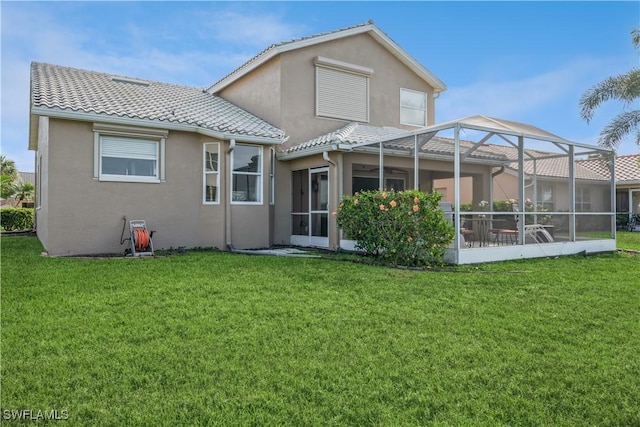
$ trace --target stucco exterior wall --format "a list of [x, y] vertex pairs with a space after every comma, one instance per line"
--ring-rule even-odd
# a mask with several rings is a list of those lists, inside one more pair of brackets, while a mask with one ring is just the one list
[[[92, 123], [51, 119], [49, 128], [48, 163], [48, 181], [46, 187], [46, 223], [38, 224], [44, 245], [51, 255], [123, 253], [129, 243], [119, 244], [124, 220], [145, 220], [148, 228], [155, 231], [153, 238], [154, 248], [209, 247], [226, 248], [227, 238], [231, 238], [234, 246], [241, 248], [251, 242], [250, 247], [269, 245], [268, 185], [268, 155], [264, 155], [263, 204], [259, 206], [231, 205], [231, 212], [234, 218], [231, 228], [231, 236], [227, 235], [225, 202], [229, 193], [228, 168], [221, 162], [220, 180], [221, 204], [203, 205], [203, 143], [217, 141], [195, 134], [170, 131], [166, 143], [166, 181], [159, 183], [104, 182], [93, 178], [94, 151]], [[221, 143], [221, 153], [228, 155], [228, 143]], [[124, 236], [128, 238], [128, 221]]]
[[227, 87], [222, 91], [218, 95], [273, 125], [282, 129], [281, 124], [282, 119], [281, 104], [281, 87], [283, 83], [281, 73], [281, 61], [278, 56]]
[[428, 124], [432, 124], [434, 109], [432, 103], [433, 88], [415, 74], [385, 49], [368, 34], [361, 34], [350, 37], [339, 39], [284, 53], [282, 57], [282, 118], [280, 126], [291, 136], [287, 145], [311, 139], [344, 126], [348, 121], [344, 120], [316, 117], [315, 112], [316, 95], [315, 90], [316, 67], [313, 60], [319, 56], [373, 69], [374, 74], [370, 78], [369, 114], [370, 118], [368, 124], [378, 126], [394, 126], [413, 130], [417, 127], [400, 125], [400, 87], [426, 92], [431, 103], [428, 107]]
[[49, 210], [48, 206], [49, 202], [49, 182], [48, 178], [49, 174], [49, 119], [46, 117], [38, 117], [38, 148], [36, 152], [38, 179], [36, 186], [36, 232], [38, 237], [44, 246], [47, 246], [49, 237], [48, 214]]
[[384, 48], [368, 34], [360, 34], [350, 37], [331, 41], [283, 53], [220, 91], [219, 95], [287, 132], [289, 139], [281, 148], [311, 139], [344, 126], [349, 121], [345, 120], [317, 117], [315, 109], [316, 97], [315, 89], [316, 69], [314, 59], [319, 56], [373, 69], [374, 73], [370, 79], [369, 113], [370, 117], [368, 124], [378, 126], [393, 126], [414, 130], [418, 128], [400, 125], [400, 88], [410, 89], [427, 93], [427, 124], [433, 124], [435, 116], [433, 94], [433, 88], [420, 78]]

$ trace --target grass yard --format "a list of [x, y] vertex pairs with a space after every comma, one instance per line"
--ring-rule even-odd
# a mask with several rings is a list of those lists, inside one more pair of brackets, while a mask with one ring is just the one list
[[[40, 257], [41, 247], [34, 237], [2, 237], [1, 404], [3, 421], [11, 426], [10, 411], [65, 411], [68, 425], [323, 425], [594, 425], [603, 426], [640, 425], [640, 256], [625, 253], [585, 257], [569, 257], [448, 268], [441, 271], [410, 271], [325, 259], [250, 256], [213, 252], [197, 252], [150, 259], [69, 259]], [[635, 235], [629, 237], [630, 250], [640, 245]]]
[[640, 233], [634, 232], [618, 231], [616, 234], [617, 243], [617, 247], [621, 249], [626, 249], [631, 250], [640, 251]]

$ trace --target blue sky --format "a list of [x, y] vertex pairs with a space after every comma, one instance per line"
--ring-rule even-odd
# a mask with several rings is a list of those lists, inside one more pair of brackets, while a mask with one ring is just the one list
[[[436, 121], [445, 121], [476, 114], [482, 114], [529, 123], [573, 141], [595, 144], [600, 129], [625, 106], [613, 102], [603, 105], [589, 125], [579, 118], [578, 100], [584, 91], [604, 78], [622, 73], [639, 65], [639, 54], [632, 46], [630, 32], [640, 21], [640, 2], [430, 2], [150, 2], [13, 2], [1, 1], [1, 134], [2, 154], [16, 161], [19, 171], [34, 171], [34, 153], [27, 150], [29, 103], [29, 67], [31, 60], [196, 87], [207, 87], [271, 44], [374, 20], [377, 26], [448, 85], [436, 103]], [[618, 154], [633, 154], [640, 151], [630, 137], [618, 148]]]

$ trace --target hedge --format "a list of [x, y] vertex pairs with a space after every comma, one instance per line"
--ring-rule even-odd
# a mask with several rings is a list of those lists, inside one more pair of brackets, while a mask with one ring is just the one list
[[8, 231], [15, 231], [32, 230], [34, 227], [34, 208], [4, 208], [0, 210], [0, 223], [3, 230]]

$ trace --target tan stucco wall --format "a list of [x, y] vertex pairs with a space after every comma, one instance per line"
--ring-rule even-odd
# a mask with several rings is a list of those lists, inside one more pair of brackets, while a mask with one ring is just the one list
[[[217, 142], [201, 135], [170, 131], [166, 143], [166, 181], [161, 183], [102, 182], [93, 178], [94, 151], [92, 123], [50, 119], [46, 223], [42, 223], [43, 243], [51, 255], [95, 254], [100, 253], [122, 253], [129, 244], [120, 245], [120, 239], [124, 216], [129, 220], [145, 220], [148, 228], [156, 231], [153, 237], [154, 248], [187, 247], [215, 247], [224, 249], [228, 238], [225, 220], [226, 208], [224, 201], [229, 192], [228, 170], [221, 161], [220, 181], [221, 203], [217, 205], [204, 205], [202, 201], [202, 143]], [[268, 150], [264, 149], [264, 185], [263, 204], [258, 206], [232, 205], [231, 241], [236, 248], [250, 247], [264, 247], [269, 245], [268, 167]], [[227, 153], [228, 143], [221, 143], [221, 153]], [[128, 224], [124, 237], [128, 237]]]
[[47, 247], [49, 236], [48, 218], [49, 190], [49, 183], [48, 179], [49, 169], [49, 119], [46, 117], [38, 117], [37, 139], [38, 147], [36, 154], [36, 164], [38, 174], [36, 208], [36, 232], [43, 246]]
[[427, 122], [433, 125], [435, 114], [433, 96], [433, 88], [421, 79], [377, 42], [369, 34], [360, 34], [352, 37], [327, 42], [283, 53], [222, 90], [219, 95], [284, 130], [290, 137], [283, 147], [314, 138], [342, 127], [349, 121], [316, 117], [315, 112], [315, 58], [320, 56], [360, 66], [372, 68], [374, 72], [370, 79], [370, 120], [368, 124], [378, 126], [395, 126], [413, 130], [417, 127], [400, 125], [400, 87], [428, 93]]
[[281, 107], [281, 85], [283, 84], [281, 74], [281, 59], [277, 57], [248, 74], [238, 81], [229, 86], [222, 91], [218, 95], [273, 125], [277, 127], [281, 127], [282, 116]]

